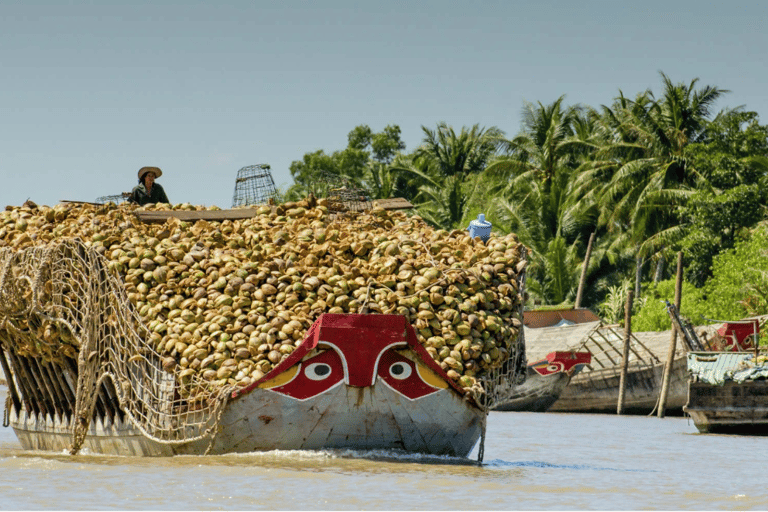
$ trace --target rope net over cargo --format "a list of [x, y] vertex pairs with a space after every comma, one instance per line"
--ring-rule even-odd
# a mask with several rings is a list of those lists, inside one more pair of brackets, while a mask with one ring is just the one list
[[[22, 403], [27, 414], [70, 425], [73, 436], [71, 453], [77, 453], [82, 446], [91, 421], [97, 418], [104, 422], [128, 421], [149, 438], [161, 443], [181, 443], [201, 439], [214, 433], [219, 414], [226, 402], [229, 388], [213, 385], [175, 364], [163, 367], [164, 360], [150, 343], [153, 338], [129, 301], [122, 281], [108, 270], [106, 258], [77, 240], [67, 239], [19, 251], [3, 248], [0, 252], [0, 354], [9, 384], [9, 400], [6, 404], [6, 418], [11, 404], [19, 411]], [[7, 365], [14, 368], [13, 377], [7, 373]]]
[[[522, 322], [524, 305], [522, 300], [518, 303], [519, 325], [517, 319], [513, 320], [518, 330], [517, 340], [510, 348], [509, 358], [505, 360], [501, 366], [491, 369], [479, 379], [480, 388], [485, 394], [475, 395], [475, 399], [484, 411], [481, 438], [478, 450], [478, 461], [482, 462], [484, 455], [484, 446], [486, 434], [486, 423], [488, 412], [495, 407], [509, 398], [515, 388], [525, 382], [527, 371], [527, 362], [524, 330]], [[525, 289], [526, 272], [522, 271], [517, 274], [515, 282], [518, 292]], [[527, 264], [527, 249], [522, 249], [521, 254], [521, 261]]]

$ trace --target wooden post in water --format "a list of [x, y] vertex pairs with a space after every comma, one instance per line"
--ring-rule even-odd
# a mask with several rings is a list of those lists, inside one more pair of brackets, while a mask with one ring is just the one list
[[592, 248], [595, 236], [595, 231], [590, 236], [581, 274], [578, 288], [574, 306], [574, 310], [580, 308], [582, 297], [586, 279], [588, 265], [591, 256]]
[[629, 352], [631, 336], [631, 315], [633, 299], [634, 294], [633, 290], [628, 290], [627, 301], [625, 307], [625, 332], [623, 348], [623, 352], [619, 388], [619, 394], [617, 408], [617, 414], [619, 415], [623, 414], [624, 408], [624, 402], [628, 369]]
[[[671, 331], [671, 335], [669, 348], [663, 374], [657, 417], [664, 418], [671, 374], [676, 348], [676, 342], [678, 334], [676, 327], [673, 322]], [[682, 258], [682, 252], [678, 252], [675, 293], [675, 306], [678, 312], [680, 312], [682, 288], [682, 275], [683, 271]]]

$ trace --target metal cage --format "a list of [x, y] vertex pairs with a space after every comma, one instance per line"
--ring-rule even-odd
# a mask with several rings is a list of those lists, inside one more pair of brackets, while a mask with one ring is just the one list
[[318, 175], [318, 181], [322, 184], [322, 188], [328, 201], [328, 208], [331, 213], [342, 213], [349, 212], [353, 213], [370, 210], [372, 206], [371, 202], [370, 193], [366, 190], [359, 187], [347, 177], [322, 171]]
[[259, 164], [243, 167], [238, 171], [236, 181], [232, 204], [232, 208], [237, 207], [266, 204], [272, 199], [276, 199], [277, 193], [273, 178], [268, 164]]
[[131, 194], [127, 192], [123, 192], [123, 193], [111, 195], [107, 195], [98, 197], [95, 201], [96, 203], [105, 204], [109, 202], [112, 202], [116, 204], [119, 204], [125, 201], [127, 201]]

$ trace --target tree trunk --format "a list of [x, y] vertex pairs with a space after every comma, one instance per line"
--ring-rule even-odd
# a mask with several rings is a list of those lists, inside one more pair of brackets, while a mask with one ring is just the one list
[[663, 252], [660, 252], [659, 259], [657, 263], [656, 270], [654, 278], [654, 282], [657, 283], [661, 281], [664, 270], [665, 264], [665, 258]]
[[636, 256], [636, 268], [635, 283], [635, 287], [634, 295], [637, 299], [640, 297], [641, 287], [642, 269], [644, 261], [641, 256]]

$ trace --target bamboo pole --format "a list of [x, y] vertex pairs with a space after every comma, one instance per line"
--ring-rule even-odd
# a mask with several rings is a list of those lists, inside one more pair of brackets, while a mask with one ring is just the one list
[[633, 290], [628, 290], [627, 301], [625, 307], [625, 331], [622, 362], [619, 387], [619, 394], [617, 408], [617, 414], [619, 415], [623, 414], [624, 408], [624, 401], [625, 397], [629, 354], [630, 350], [631, 330], [631, 315], [633, 299], [634, 294]]
[[588, 266], [591, 255], [593, 244], [595, 237], [595, 232], [592, 232], [590, 236], [586, 252], [581, 275], [577, 292], [576, 301], [575, 299], [574, 309], [580, 308], [582, 299], [583, 291], [585, 284]]
[[[663, 374], [661, 391], [657, 416], [664, 419], [665, 414], [665, 410], [669, 389], [670, 378], [676, 350], [676, 342], [678, 334], [674, 322], [672, 325], [670, 343]], [[675, 291], [675, 307], [679, 313], [681, 304], [683, 263], [682, 252], [678, 252]]]

